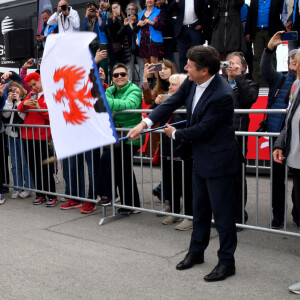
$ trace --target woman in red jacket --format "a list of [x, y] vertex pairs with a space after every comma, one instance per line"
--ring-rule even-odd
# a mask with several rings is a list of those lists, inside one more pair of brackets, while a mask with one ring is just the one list
[[[17, 109], [22, 112], [27, 113], [24, 121], [24, 125], [29, 125], [28, 127], [22, 127], [21, 134], [25, 150], [25, 155], [37, 190], [55, 193], [55, 184], [51, 167], [42, 164], [42, 161], [52, 155], [49, 148], [49, 143], [51, 132], [49, 128], [33, 127], [29, 127], [32, 125], [49, 125], [49, 117], [48, 112], [25, 112], [29, 109], [48, 109], [44, 98], [43, 89], [40, 76], [39, 74], [34, 72], [26, 76], [24, 80], [32, 89], [28, 95], [19, 105]], [[46, 201], [46, 195], [40, 192], [36, 192], [36, 198], [33, 202], [34, 205], [39, 205]], [[57, 198], [52, 195], [48, 195], [48, 200], [45, 206], [55, 206]]]

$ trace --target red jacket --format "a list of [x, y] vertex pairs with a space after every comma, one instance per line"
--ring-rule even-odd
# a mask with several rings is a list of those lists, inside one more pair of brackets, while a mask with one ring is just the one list
[[[51, 135], [51, 133], [50, 128], [40, 128], [22, 127], [21, 131], [21, 135], [23, 139], [28, 139], [33, 140], [31, 139], [40, 140], [48, 140]], [[50, 125], [49, 120], [49, 116], [48, 112], [25, 112], [26, 116], [24, 121], [24, 125]], [[37, 109], [31, 106], [25, 106], [23, 105], [24, 101], [30, 99], [30, 92], [25, 99], [18, 105], [17, 109], [22, 112], [29, 109]], [[42, 94], [38, 100], [39, 105], [41, 110], [42, 109], [48, 109], [46, 103], [44, 99], [44, 94]]]

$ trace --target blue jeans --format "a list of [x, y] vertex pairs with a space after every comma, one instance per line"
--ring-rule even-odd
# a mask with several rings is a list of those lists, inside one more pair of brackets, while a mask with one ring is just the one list
[[[22, 140], [19, 137], [15, 138], [7, 135], [10, 156], [11, 160], [11, 169], [13, 177], [14, 185], [14, 186], [28, 188], [34, 188], [34, 185], [31, 173], [28, 167], [24, 151]], [[16, 191], [20, 190], [18, 188], [14, 188], [15, 192]]]
[[[63, 160], [63, 176], [65, 180], [66, 186], [65, 191], [66, 195], [74, 196], [78, 196], [84, 198], [94, 199], [93, 175], [92, 160], [92, 151], [88, 151], [83, 154], [78, 154], [80, 155], [70, 157]], [[86, 186], [85, 180], [84, 163], [86, 160], [88, 171], [88, 175], [89, 183], [88, 194], [86, 197], [85, 190], [85, 184]]]

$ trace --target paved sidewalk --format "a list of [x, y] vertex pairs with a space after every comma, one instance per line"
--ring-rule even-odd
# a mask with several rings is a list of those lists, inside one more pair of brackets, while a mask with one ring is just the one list
[[[175, 266], [185, 255], [189, 243], [191, 231], [181, 232], [174, 230], [175, 225], [167, 226], [161, 224], [162, 218], [158, 218], [154, 214], [144, 213], [107, 220], [103, 226], [98, 226], [102, 211], [102, 207], [90, 215], [82, 215], [78, 209], [63, 211], [56, 207], [32, 206], [32, 198], [9, 200], [0, 207], [1, 245], [0, 291], [1, 299], [149, 299], [299, 299], [299, 295], [294, 295], [288, 291], [289, 285], [300, 280], [300, 258], [298, 254], [300, 242], [297, 238], [248, 230], [238, 233], [238, 247], [236, 253], [237, 274], [222, 282], [207, 283], [202, 279], [217, 264], [218, 235], [213, 228], [209, 247], [205, 254], [205, 263], [185, 271], [176, 271]], [[255, 218], [252, 212], [256, 204], [252, 200], [255, 192], [251, 187], [255, 178], [248, 178], [249, 197], [248, 202], [249, 224], [254, 224]], [[267, 186], [262, 179], [260, 187], [260, 199], [268, 203], [268, 195]], [[268, 213], [259, 214], [259, 220], [267, 226], [268, 220]], [[289, 219], [287, 228], [293, 228]], [[265, 211], [264, 205], [261, 211]]]

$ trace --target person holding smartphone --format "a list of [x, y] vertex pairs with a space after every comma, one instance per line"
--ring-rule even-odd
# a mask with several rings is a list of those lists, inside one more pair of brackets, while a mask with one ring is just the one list
[[[19, 197], [26, 198], [30, 196], [31, 192], [27, 190], [22, 190], [23, 186], [26, 189], [34, 187], [33, 181], [26, 161], [24, 149], [24, 145], [20, 136], [21, 128], [10, 126], [5, 127], [5, 133], [7, 137], [8, 144], [11, 161], [11, 169], [15, 188], [10, 198], [15, 199]], [[7, 87], [9, 92], [5, 104], [4, 109], [16, 109], [19, 104], [25, 99], [27, 92], [21, 85], [14, 81], [11, 81]], [[23, 124], [25, 115], [24, 113], [20, 113], [15, 112], [5, 111], [2, 116], [7, 119], [8, 124]]]
[[62, 0], [58, 2], [57, 11], [54, 13], [52, 15], [49, 19], [47, 23], [47, 24], [52, 26], [53, 25], [58, 24], [58, 32], [61, 33], [69, 33], [80, 29], [80, 19], [77, 11], [72, 8], [68, 3], [66, 0]]
[[162, 30], [165, 26], [164, 19], [160, 14], [160, 10], [155, 6], [156, 0], [146, 0], [146, 8], [142, 12], [138, 14], [138, 21], [137, 25], [138, 37], [138, 41], [140, 49], [140, 57], [144, 58], [145, 63], [158, 63], [159, 57], [164, 57], [163, 41]]
[[[48, 112], [37, 111], [31, 112], [25, 112], [29, 109], [47, 109], [47, 106], [44, 97], [43, 89], [40, 76], [38, 73], [34, 72], [25, 77], [24, 81], [30, 86], [32, 90], [24, 100], [19, 104], [17, 108], [20, 112], [24, 112], [25, 114], [24, 124], [29, 127], [22, 127], [21, 134], [24, 146], [25, 154], [33, 179], [35, 186], [38, 191], [32, 205], [39, 205], [46, 201], [46, 195], [42, 192], [45, 191], [55, 193], [55, 184], [53, 174], [52, 165], [49, 170], [48, 165], [43, 165], [42, 161], [51, 156], [51, 151], [49, 147], [49, 143], [51, 135], [51, 131], [49, 128], [31, 127], [29, 125], [50, 125]], [[46, 206], [50, 207], [56, 205], [57, 198], [52, 195], [48, 195], [48, 199]]]

